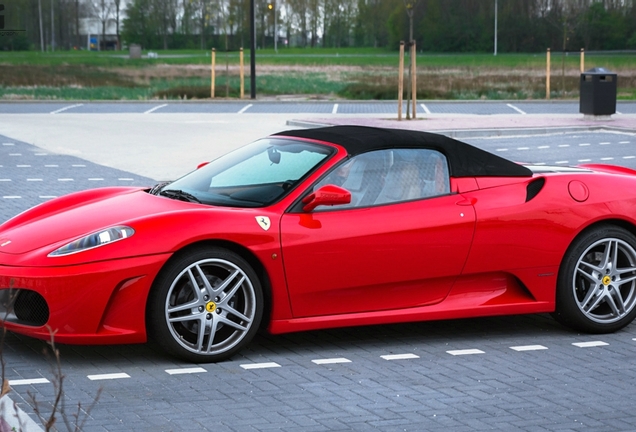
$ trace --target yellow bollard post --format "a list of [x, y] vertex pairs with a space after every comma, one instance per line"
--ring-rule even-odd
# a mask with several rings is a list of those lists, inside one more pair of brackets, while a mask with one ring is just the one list
[[546, 75], [546, 99], [550, 100], [550, 68], [551, 70], [550, 61], [550, 48], [548, 48], [547, 50], [547, 54]]
[[240, 49], [240, 72], [239, 70], [240, 78], [240, 99], [244, 99], [244, 51], [242, 47]]
[[215, 48], [212, 48], [211, 57], [211, 98], [215, 98], [215, 57], [216, 51], [215, 53]]
[[580, 53], [581, 51], [580, 58], [580, 72], [583, 73], [584, 71], [585, 59], [585, 55], [584, 48], [581, 48]]
[[416, 74], [416, 43], [413, 39], [411, 47], [411, 76], [412, 80], [411, 84], [412, 94], [412, 112], [413, 114], [412, 119], [416, 119], [416, 108], [417, 92], [416, 81], [417, 83]]
[[404, 41], [400, 41], [399, 58], [399, 68], [398, 91], [398, 120], [402, 120], [402, 109], [403, 97], [404, 63]]

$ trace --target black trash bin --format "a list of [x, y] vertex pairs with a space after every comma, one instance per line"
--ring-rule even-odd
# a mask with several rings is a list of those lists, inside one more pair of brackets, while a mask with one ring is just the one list
[[616, 113], [617, 87], [617, 74], [611, 72], [603, 68], [593, 68], [582, 73], [580, 77], [580, 113], [588, 115], [611, 115]]

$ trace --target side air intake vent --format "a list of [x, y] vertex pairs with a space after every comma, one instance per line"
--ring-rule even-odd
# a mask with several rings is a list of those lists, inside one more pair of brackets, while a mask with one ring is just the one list
[[531, 200], [535, 197], [536, 197], [543, 187], [545, 183], [545, 178], [541, 177], [532, 181], [527, 185], [527, 189], [526, 202], [530, 201]]

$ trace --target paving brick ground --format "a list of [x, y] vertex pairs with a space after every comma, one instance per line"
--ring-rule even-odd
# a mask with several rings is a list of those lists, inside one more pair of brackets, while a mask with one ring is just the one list
[[[62, 364], [65, 411], [71, 422], [81, 402], [81, 415], [101, 390], [100, 398], [81, 429], [87, 431], [424, 431], [520, 430], [525, 431], [636, 431], [636, 324], [609, 336], [578, 334], [562, 327], [546, 315], [531, 315], [329, 330], [277, 336], [259, 335], [249, 348], [229, 361], [217, 364], [192, 365], [170, 358], [148, 345], [100, 346], [59, 346]], [[92, 178], [103, 178], [104, 185], [122, 183], [141, 185], [152, 184], [153, 180], [91, 163], [72, 156], [47, 154], [31, 144], [0, 136], [0, 144], [13, 142], [14, 146], [0, 146], [0, 178], [10, 178], [12, 182], [0, 182], [0, 196], [22, 196], [1, 202], [0, 221], [47, 196], [77, 188], [94, 187]], [[15, 380], [44, 378], [55, 382], [46, 343], [8, 333], [4, 346], [5, 378]], [[12, 399], [32, 417], [35, 407], [47, 415], [55, 396], [54, 384], [48, 383], [13, 385]], [[118, 379], [92, 380], [88, 377], [103, 374], [126, 374]], [[166, 370], [201, 367], [194, 373], [169, 374]], [[279, 367], [246, 369], [242, 366], [275, 362]], [[387, 361], [381, 356], [411, 354], [409, 358]], [[317, 364], [313, 360], [345, 359], [349, 362]], [[584, 349], [572, 344], [581, 342], [603, 342]], [[477, 354], [451, 355], [452, 351], [479, 350]], [[52, 176], [45, 165], [59, 165]], [[67, 430], [60, 417], [57, 430]], [[43, 178], [35, 183], [28, 178]]]

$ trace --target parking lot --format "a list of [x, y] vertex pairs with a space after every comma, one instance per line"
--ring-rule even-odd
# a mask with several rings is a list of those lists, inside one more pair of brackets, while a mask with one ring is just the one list
[[[612, 335], [578, 334], [557, 324], [549, 315], [529, 315], [327, 330], [276, 336], [262, 334], [244, 351], [225, 363], [192, 365], [167, 357], [151, 345], [97, 346], [60, 346], [65, 408], [68, 418], [86, 409], [102, 390], [82, 429], [86, 431], [169, 431], [192, 430], [239, 431], [345, 431], [500, 430], [547, 431], [591, 430], [600, 431], [635, 430], [636, 324]], [[69, 115], [81, 106], [58, 112], [61, 123], [41, 121], [42, 130], [27, 131], [26, 124], [65, 106], [46, 104], [23, 104], [41, 111], [25, 113], [15, 111], [21, 104], [0, 104], [0, 222], [40, 202], [77, 190], [109, 185], [146, 185], [187, 172], [202, 161], [280, 128], [297, 114], [287, 115], [282, 107], [276, 115], [220, 117], [209, 111], [199, 111], [176, 127], [180, 138], [169, 135], [146, 112], [156, 105], [140, 104], [132, 120], [120, 121], [120, 131], [112, 112], [98, 112], [108, 104], [94, 104], [85, 114]], [[464, 140], [511, 160], [561, 166], [588, 163], [611, 163], [636, 169], [636, 134], [629, 130], [579, 130], [556, 129], [549, 133], [470, 137]], [[54, 399], [56, 377], [46, 343], [8, 333], [4, 346], [5, 376], [13, 387], [10, 397], [33, 418], [35, 406], [46, 415]], [[134, 150], [124, 133], [129, 130], [147, 140]], [[488, 106], [480, 115], [495, 116], [501, 107]], [[636, 114], [636, 104], [625, 104], [621, 112]], [[513, 104], [530, 116], [532, 104]], [[433, 114], [445, 104], [425, 104]], [[560, 107], [569, 113], [568, 103]]]
[[[397, 101], [292, 101], [284, 102], [261, 100], [220, 100], [212, 102], [206, 101], [185, 103], [176, 101], [154, 102], [42, 102], [35, 103], [17, 102], [0, 104], [0, 114], [182, 114], [186, 113], [193, 114], [318, 114], [356, 114], [360, 115], [369, 114], [383, 115], [397, 113]], [[454, 101], [450, 102], [438, 101], [420, 101], [415, 108], [422, 114], [475, 114], [480, 115], [579, 114], [579, 103], [571, 101], [538, 102], [516, 101]], [[636, 103], [629, 101], [617, 101], [617, 114], [636, 114]], [[406, 102], [403, 102], [403, 111], [406, 116]]]

